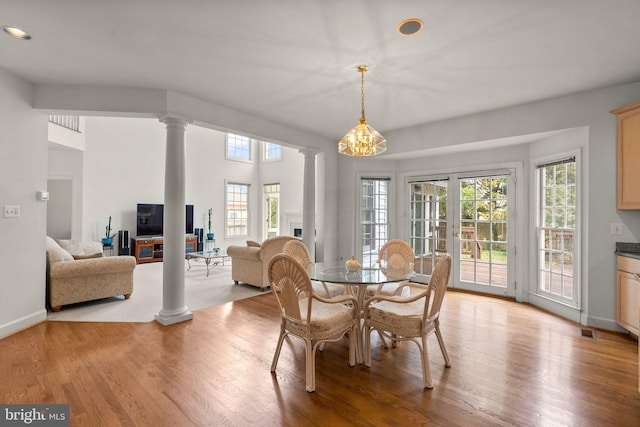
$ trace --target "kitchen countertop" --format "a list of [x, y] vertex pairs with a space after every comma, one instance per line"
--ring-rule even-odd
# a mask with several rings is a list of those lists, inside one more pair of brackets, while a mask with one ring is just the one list
[[615, 255], [623, 256], [631, 258], [640, 259], [640, 243], [616, 242], [616, 246]]

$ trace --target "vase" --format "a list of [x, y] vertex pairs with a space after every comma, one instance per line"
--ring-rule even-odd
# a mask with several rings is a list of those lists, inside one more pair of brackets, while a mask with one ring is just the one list
[[111, 246], [113, 243], [113, 238], [102, 238], [102, 244], [106, 246]]
[[360, 270], [361, 266], [359, 262], [355, 259], [355, 256], [352, 256], [352, 258], [346, 262], [345, 266], [348, 271], [351, 272], [356, 272]]
[[215, 235], [214, 233], [207, 233], [207, 240], [213, 240]]

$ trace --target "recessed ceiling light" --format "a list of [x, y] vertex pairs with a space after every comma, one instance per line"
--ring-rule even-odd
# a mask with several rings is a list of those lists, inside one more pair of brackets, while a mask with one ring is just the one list
[[398, 24], [397, 29], [400, 34], [404, 36], [412, 36], [418, 33], [422, 30], [423, 26], [423, 21], [417, 18], [411, 18], [405, 20]]
[[30, 35], [25, 31], [21, 29], [14, 27], [10, 27], [6, 26], [2, 28], [6, 33], [16, 38], [24, 40], [29, 40], [31, 39], [31, 35]]

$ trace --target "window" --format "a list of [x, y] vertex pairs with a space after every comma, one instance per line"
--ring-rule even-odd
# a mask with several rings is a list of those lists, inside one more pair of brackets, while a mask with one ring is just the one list
[[263, 142], [264, 146], [263, 154], [264, 153], [263, 157], [264, 161], [274, 161], [282, 159], [282, 145], [276, 144], [269, 142]]
[[231, 237], [248, 236], [248, 205], [249, 185], [247, 184], [228, 182], [226, 186], [226, 224], [225, 229], [226, 233], [226, 237]]
[[265, 238], [275, 237], [279, 235], [279, 208], [280, 186], [279, 184], [266, 184], [264, 187], [265, 204], [264, 209], [266, 226], [265, 233]]
[[251, 139], [247, 137], [233, 134], [227, 133], [226, 150], [226, 157], [228, 160], [251, 161]]
[[361, 178], [361, 215], [362, 265], [365, 267], [373, 266], [377, 260], [380, 247], [387, 242], [389, 235], [389, 208], [388, 204], [389, 196], [389, 186], [390, 180], [387, 178]]
[[577, 218], [577, 192], [576, 165], [575, 156], [570, 158], [537, 166], [538, 194], [538, 236], [537, 241], [538, 249], [538, 292], [551, 298], [576, 305], [578, 301], [577, 282], [575, 273], [577, 269], [575, 251], [575, 237]]

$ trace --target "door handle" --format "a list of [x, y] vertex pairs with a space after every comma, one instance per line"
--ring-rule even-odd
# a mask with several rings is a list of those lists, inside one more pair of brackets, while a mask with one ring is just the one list
[[453, 235], [456, 237], [460, 237], [460, 233], [457, 232]]

